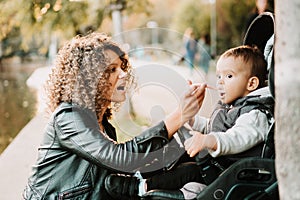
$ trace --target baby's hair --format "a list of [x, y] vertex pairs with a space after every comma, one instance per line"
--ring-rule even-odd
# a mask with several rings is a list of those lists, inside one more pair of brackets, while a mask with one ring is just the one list
[[258, 88], [261, 88], [266, 86], [266, 82], [268, 73], [267, 68], [267, 63], [262, 53], [259, 49], [258, 47], [254, 46], [243, 45], [241, 46], [235, 47], [228, 50], [224, 53], [223, 52], [222, 57], [229, 57], [240, 58], [252, 68], [251, 71], [251, 76], [256, 76], [259, 80], [259, 84]]

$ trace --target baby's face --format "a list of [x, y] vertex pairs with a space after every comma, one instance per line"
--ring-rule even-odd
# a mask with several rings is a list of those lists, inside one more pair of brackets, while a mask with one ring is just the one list
[[247, 89], [248, 81], [250, 77], [250, 68], [249, 64], [244, 62], [241, 58], [235, 58], [231, 56], [229, 57], [221, 57], [218, 61], [216, 69], [217, 82], [217, 86], [220, 98], [222, 102], [222, 103], [229, 104], [236, 100], [237, 99], [246, 96], [249, 92]]

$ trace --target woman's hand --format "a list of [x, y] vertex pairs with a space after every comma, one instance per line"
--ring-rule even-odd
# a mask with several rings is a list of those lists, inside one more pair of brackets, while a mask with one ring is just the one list
[[195, 114], [197, 114], [202, 105], [203, 101], [205, 97], [205, 89], [207, 85], [207, 84], [203, 83], [205, 84], [196, 84], [190, 85], [190, 87], [189, 91], [185, 94], [180, 103], [180, 104], [177, 109], [179, 113], [181, 111], [182, 125], [189, 120], [194, 117]]
[[182, 99], [181, 100], [179, 105], [174, 112], [167, 116], [166, 120], [165, 118], [165, 123], [170, 137], [186, 122], [192, 118], [198, 112], [202, 105], [205, 96], [205, 92], [206, 84], [190, 84], [188, 91], [184, 94]]

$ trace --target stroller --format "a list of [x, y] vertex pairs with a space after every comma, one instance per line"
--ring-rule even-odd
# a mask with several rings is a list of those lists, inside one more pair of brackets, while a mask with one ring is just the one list
[[[269, 131], [267, 140], [265, 141], [263, 150], [261, 153], [261, 157], [244, 158], [234, 163], [227, 169], [215, 180], [196, 196], [196, 200], [236, 200], [240, 199], [249, 200], [274, 200], [279, 199], [278, 188], [275, 170], [275, 159], [274, 136], [274, 128], [275, 124], [273, 123]], [[244, 45], [256, 45], [264, 53], [268, 63], [269, 75], [269, 88], [272, 95], [275, 99], [274, 84], [274, 69], [273, 48], [275, 28], [274, 19], [274, 15], [269, 12], [265, 12], [257, 17], [251, 24], [246, 33], [244, 40]], [[172, 191], [160, 190], [153, 190], [146, 193], [146, 196], [142, 199], [172, 199]]]

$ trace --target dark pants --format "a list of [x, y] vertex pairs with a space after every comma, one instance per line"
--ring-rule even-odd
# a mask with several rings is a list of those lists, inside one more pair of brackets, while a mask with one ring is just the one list
[[171, 170], [166, 172], [159, 173], [147, 179], [147, 189], [148, 191], [154, 189], [171, 189], [169, 190], [180, 189], [184, 185], [189, 182], [195, 182], [204, 183], [201, 172], [200, 167], [194, 162], [189, 162], [187, 163], [183, 163]]

